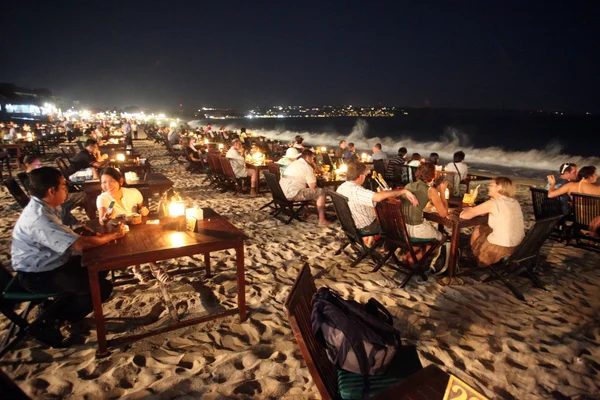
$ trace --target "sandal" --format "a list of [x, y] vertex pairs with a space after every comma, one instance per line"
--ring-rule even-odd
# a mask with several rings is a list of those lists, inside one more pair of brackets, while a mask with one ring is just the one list
[[173, 277], [169, 275], [169, 273], [162, 267], [156, 264], [152, 263], [150, 263], [150, 268], [152, 272], [152, 275], [160, 282], [164, 284], [167, 284], [173, 281]]
[[133, 271], [134, 277], [138, 279], [140, 283], [147, 283], [152, 279], [152, 275], [148, 272], [146, 271], [142, 271], [141, 266], [137, 265], [133, 267]]

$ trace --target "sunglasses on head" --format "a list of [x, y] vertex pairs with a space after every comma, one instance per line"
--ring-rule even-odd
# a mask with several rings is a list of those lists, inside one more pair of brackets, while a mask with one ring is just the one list
[[560, 172], [561, 176], [565, 171], [565, 170], [573, 165], [572, 163], [566, 163], [562, 165]]

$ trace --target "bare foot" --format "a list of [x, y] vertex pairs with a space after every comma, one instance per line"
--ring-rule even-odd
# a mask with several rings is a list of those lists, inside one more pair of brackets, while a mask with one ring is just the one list
[[319, 220], [319, 225], [322, 226], [328, 226], [332, 224], [332, 222], [325, 219], [326, 220]]

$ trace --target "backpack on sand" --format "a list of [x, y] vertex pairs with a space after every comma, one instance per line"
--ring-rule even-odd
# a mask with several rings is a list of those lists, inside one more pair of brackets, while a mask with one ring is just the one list
[[366, 305], [349, 300], [344, 300], [328, 288], [322, 287], [313, 295], [311, 320], [313, 334], [326, 348], [327, 355], [331, 362], [339, 368], [365, 376], [384, 374], [401, 344], [400, 332], [393, 327], [392, 317], [385, 307], [375, 299], [371, 298]]

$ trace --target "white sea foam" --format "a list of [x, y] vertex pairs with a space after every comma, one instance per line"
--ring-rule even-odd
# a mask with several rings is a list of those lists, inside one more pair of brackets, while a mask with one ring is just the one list
[[[319, 133], [303, 131], [253, 129], [249, 130], [255, 135], [285, 142], [293, 142], [296, 135], [302, 136], [307, 144], [320, 146], [337, 147], [340, 140], [354, 143], [359, 152], [371, 150], [374, 144], [381, 143], [384, 150], [390, 155], [395, 154], [398, 148], [403, 146], [408, 149], [409, 154], [418, 153], [426, 157], [432, 152], [437, 152], [443, 160], [451, 160], [454, 153], [462, 149], [466, 154], [466, 161], [470, 164], [484, 164], [499, 167], [503, 170], [507, 168], [530, 169], [548, 171], [555, 171], [563, 162], [572, 162], [580, 166], [591, 165], [600, 166], [600, 157], [586, 157], [564, 154], [559, 143], [551, 142], [543, 149], [533, 149], [526, 151], [508, 151], [499, 146], [480, 148], [473, 147], [470, 143], [469, 137], [459, 129], [452, 127], [447, 127], [438, 141], [419, 141], [405, 135], [399, 139], [388, 137], [367, 137], [368, 124], [365, 120], [359, 119], [348, 136], [337, 133]], [[203, 120], [189, 121], [190, 126], [196, 127], [206, 124]], [[237, 124], [227, 124], [225, 128], [238, 131], [242, 127]], [[518, 175], [531, 175], [526, 173]]]

